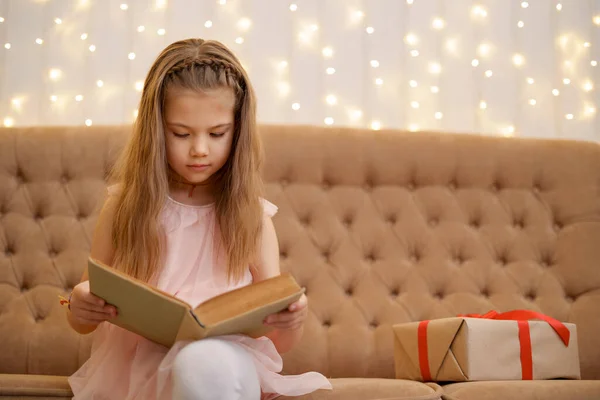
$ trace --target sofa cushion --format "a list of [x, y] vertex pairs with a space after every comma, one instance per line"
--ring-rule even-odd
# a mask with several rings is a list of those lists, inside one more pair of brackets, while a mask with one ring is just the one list
[[329, 379], [333, 387], [333, 391], [325, 390], [319, 390], [310, 394], [292, 398], [298, 400], [378, 400], [382, 399], [389, 400], [402, 400], [406, 399], [415, 400], [442, 400], [442, 389], [439, 385], [432, 383], [425, 384], [420, 382], [405, 380], [388, 379], [366, 378], [340, 378], [338, 379]]
[[22, 397], [22, 398], [33, 397], [37, 399], [41, 397], [58, 398], [68, 398], [72, 397], [72, 392], [68, 383], [66, 376], [36, 375], [6, 374], [0, 374], [0, 396], [4, 397], [9, 396], [17, 398]]
[[560, 400], [581, 400], [600, 399], [600, 381], [584, 380], [548, 380], [544, 381], [517, 381], [469, 382], [450, 384], [443, 387], [444, 396], [444, 400], [485, 400], [508, 399], [533, 400], [545, 399]]

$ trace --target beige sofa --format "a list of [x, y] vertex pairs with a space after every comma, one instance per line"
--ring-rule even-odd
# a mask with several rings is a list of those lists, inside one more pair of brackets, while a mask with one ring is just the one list
[[[302, 344], [284, 356], [286, 374], [316, 369], [332, 379], [334, 392], [320, 391], [302, 399], [518, 399], [600, 399], [600, 147], [592, 143], [497, 138], [469, 135], [321, 128], [301, 126], [260, 126], [267, 156], [265, 168], [266, 197], [281, 208], [274, 220], [280, 241], [282, 270], [291, 271], [308, 292], [310, 311]], [[56, 296], [67, 294], [79, 280], [86, 261], [98, 208], [104, 196], [106, 174], [131, 130], [127, 127], [10, 128], [0, 129], [0, 398], [69, 398], [71, 394], [66, 380], [89, 356], [91, 336], [81, 336], [70, 330]], [[395, 380], [391, 324], [494, 310], [503, 311], [520, 308], [532, 309], [578, 325], [582, 381], [475, 382], [441, 385]]]

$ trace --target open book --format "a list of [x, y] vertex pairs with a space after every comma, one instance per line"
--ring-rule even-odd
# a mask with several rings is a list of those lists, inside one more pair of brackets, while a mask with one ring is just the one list
[[253, 337], [261, 337], [273, 329], [264, 325], [263, 321], [267, 316], [285, 309], [300, 298], [304, 291], [297, 283], [291, 274], [287, 273], [219, 295], [207, 300], [194, 308], [185, 302], [148, 284], [105, 265], [89, 257], [88, 269], [90, 288], [91, 292], [117, 308], [117, 316], [109, 322], [170, 348], [178, 340], [196, 340], [212, 336], [232, 334], [243, 334]]

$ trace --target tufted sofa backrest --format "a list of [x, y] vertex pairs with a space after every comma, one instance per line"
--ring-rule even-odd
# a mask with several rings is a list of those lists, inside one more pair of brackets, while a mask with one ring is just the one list
[[[280, 207], [274, 221], [278, 235], [282, 270], [291, 271], [307, 290], [310, 310], [302, 343], [285, 356], [285, 373], [317, 370], [330, 377], [394, 377], [391, 324], [471, 313], [528, 308], [577, 324], [583, 377], [600, 379], [600, 244], [600, 148], [594, 143], [485, 137], [469, 135], [321, 128], [302, 126], [260, 126], [266, 154], [264, 169], [266, 197]], [[36, 128], [0, 129], [0, 373], [70, 374], [88, 358], [91, 336], [79, 336], [69, 328], [56, 298], [78, 283], [85, 263], [99, 207], [104, 199], [107, 173], [130, 133], [131, 127]]]

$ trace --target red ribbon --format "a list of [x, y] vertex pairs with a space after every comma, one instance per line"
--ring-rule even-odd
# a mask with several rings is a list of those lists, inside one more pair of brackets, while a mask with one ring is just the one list
[[[484, 314], [459, 314], [458, 317], [476, 318], [502, 320], [513, 320], [518, 322], [520, 349], [520, 357], [522, 369], [522, 380], [533, 380], [533, 373], [532, 350], [529, 325], [528, 321], [538, 319], [547, 322], [554, 330], [566, 346], [569, 346], [570, 336], [570, 332], [566, 326], [559, 321], [548, 316], [534, 311], [526, 310], [517, 310], [501, 313], [492, 310]], [[430, 321], [420, 321], [418, 328], [418, 349], [421, 374], [423, 381], [431, 381], [431, 377], [428, 354], [427, 333], [427, 326]]]

